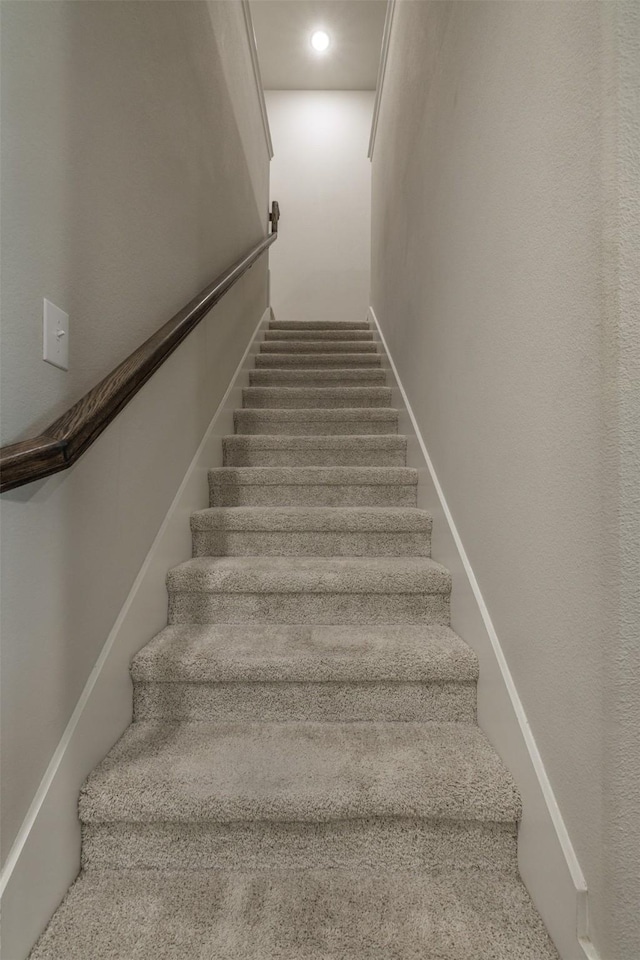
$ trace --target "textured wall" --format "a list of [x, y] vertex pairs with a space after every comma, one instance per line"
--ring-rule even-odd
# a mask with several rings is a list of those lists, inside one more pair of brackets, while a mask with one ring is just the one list
[[617, 573], [618, 582], [609, 606], [611, 618], [607, 638], [607, 674], [605, 756], [605, 845], [604, 866], [605, 902], [603, 958], [633, 960], [640, 955], [640, 814], [640, 440], [640, 4], [635, 1], [605, 5], [607, 38], [610, 53], [605, 74], [607, 115], [607, 163], [605, 171], [607, 190], [607, 291], [606, 312], [610, 334], [604, 358], [606, 372], [610, 462], [618, 480], [607, 492], [608, 518], [616, 533], [609, 558]]
[[[605, 960], [631, 960], [640, 954], [637, 912], [632, 906], [638, 892], [637, 829], [629, 819], [639, 794], [640, 758], [631, 737], [638, 701], [637, 606], [632, 613], [633, 566], [621, 575], [622, 549], [637, 566], [637, 544], [630, 524], [640, 480], [633, 439], [640, 413], [637, 397], [637, 276], [637, 175], [637, 62], [637, 4], [404, 2], [397, 4], [373, 165], [372, 300], [490, 612], [590, 890], [592, 932]], [[622, 130], [627, 172], [618, 171]]]
[[[240, 4], [215, 3], [9, 2], [2, 4], [2, 440], [7, 443], [37, 432], [94, 384], [211, 279], [265, 234], [268, 205], [268, 160]], [[71, 471], [2, 496], [2, 614], [3, 846], [9, 848], [93, 665], [267, 301], [267, 265], [264, 259], [244, 278]], [[42, 297], [49, 298], [70, 313], [70, 370], [66, 373], [42, 362]]]
[[369, 303], [371, 172], [367, 151], [372, 114], [373, 93], [351, 91], [304, 91], [267, 91], [266, 97], [274, 148], [271, 175], [271, 195], [282, 204], [283, 224], [281, 235], [271, 257], [271, 304], [279, 320], [364, 319]]

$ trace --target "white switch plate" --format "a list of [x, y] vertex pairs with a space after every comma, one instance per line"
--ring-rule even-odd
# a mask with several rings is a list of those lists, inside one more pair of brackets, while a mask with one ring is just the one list
[[68, 360], [69, 352], [69, 315], [48, 300], [44, 298], [43, 319], [44, 332], [43, 339], [43, 359], [53, 365], [67, 371], [69, 364]]

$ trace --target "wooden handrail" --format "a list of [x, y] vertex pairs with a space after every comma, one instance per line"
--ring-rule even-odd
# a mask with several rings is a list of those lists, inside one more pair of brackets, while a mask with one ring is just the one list
[[212, 308], [277, 238], [278, 205], [274, 202], [270, 216], [273, 231], [218, 277], [150, 337], [83, 397], [38, 436], [0, 448], [0, 493], [65, 470], [73, 465]]

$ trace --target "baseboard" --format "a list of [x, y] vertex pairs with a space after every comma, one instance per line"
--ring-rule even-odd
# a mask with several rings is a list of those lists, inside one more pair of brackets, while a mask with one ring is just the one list
[[233, 432], [233, 410], [242, 405], [241, 390], [248, 382], [248, 370], [253, 366], [256, 338], [271, 316], [270, 307], [263, 314], [179, 488], [83, 690], [74, 711], [41, 782], [0, 875], [3, 920], [2, 960], [24, 960], [78, 872], [80, 863], [80, 827], [77, 815], [77, 800], [84, 779], [131, 723], [132, 689], [128, 671], [131, 658], [166, 621], [167, 600], [165, 582], [167, 570], [191, 556], [189, 515], [207, 503], [207, 470], [222, 463], [222, 437]]
[[393, 403], [400, 411], [399, 431], [409, 437], [407, 464], [419, 470], [419, 506], [433, 513], [433, 555], [450, 569], [453, 577], [452, 622], [454, 628], [474, 649], [480, 660], [480, 681], [478, 687], [478, 721], [516, 779], [523, 798], [523, 816], [519, 832], [518, 855], [520, 873], [554, 941], [563, 960], [600, 960], [589, 936], [587, 887], [502, 648], [416, 419], [374, 310], [370, 306], [369, 315], [385, 350], [394, 393]]

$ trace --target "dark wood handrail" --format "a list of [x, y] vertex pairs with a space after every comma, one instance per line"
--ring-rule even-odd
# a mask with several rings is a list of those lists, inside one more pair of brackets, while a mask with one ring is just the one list
[[277, 238], [278, 205], [274, 202], [270, 216], [273, 231], [219, 276], [114, 369], [98, 384], [38, 436], [0, 448], [0, 493], [65, 470], [73, 465], [212, 308]]

